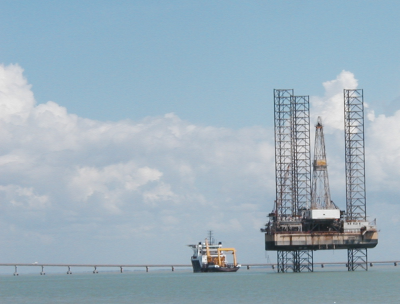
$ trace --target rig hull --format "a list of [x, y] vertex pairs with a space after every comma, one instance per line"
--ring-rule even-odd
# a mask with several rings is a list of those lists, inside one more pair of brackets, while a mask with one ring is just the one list
[[321, 250], [344, 249], [369, 248], [374, 248], [378, 243], [378, 233], [375, 231], [368, 231], [364, 234], [354, 233], [342, 233], [320, 232], [309, 233], [299, 232], [285, 233], [265, 234], [265, 250], [269, 250], [273, 251], [284, 250], [288, 251], [295, 250]]

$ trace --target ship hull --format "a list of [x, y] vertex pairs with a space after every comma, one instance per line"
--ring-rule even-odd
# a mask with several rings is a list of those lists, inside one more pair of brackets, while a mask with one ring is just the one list
[[236, 266], [237, 267], [216, 267], [213, 265], [212, 264], [209, 268], [208, 265], [200, 265], [200, 261], [198, 260], [192, 259], [192, 263], [193, 271], [194, 273], [207, 272], [234, 272], [238, 271], [240, 267]]
[[205, 267], [207, 268], [201, 268], [202, 272], [237, 272], [239, 269], [239, 267], [220, 267], [216, 268], [212, 267], [213, 268], [209, 268]]
[[200, 261], [198, 260], [192, 260], [192, 262], [193, 272], [196, 273], [203, 272], [202, 269], [201, 264], [200, 266]]

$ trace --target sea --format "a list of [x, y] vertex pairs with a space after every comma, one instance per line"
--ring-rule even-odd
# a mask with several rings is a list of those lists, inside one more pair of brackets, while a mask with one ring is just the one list
[[319, 304], [326, 303], [330, 304], [349, 303], [353, 304], [378, 303], [400, 303], [400, 267], [390, 266], [375, 266], [366, 271], [349, 272], [344, 268], [326, 268], [310, 273], [277, 273], [270, 269], [261, 268], [241, 269], [236, 273], [193, 273], [189, 270], [177, 270], [173, 272], [164, 270], [134, 271], [121, 273], [113, 272], [101, 272], [97, 274], [81, 272], [70, 275], [63, 273], [54, 273], [41, 276], [37, 273], [14, 276], [10, 273], [0, 275], [0, 303], [26, 304], [83, 303], [93, 304], [110, 303], [114, 304], [123, 303], [190, 303], [197, 304], [220, 303], [266, 303], [283, 304], [298, 303]]

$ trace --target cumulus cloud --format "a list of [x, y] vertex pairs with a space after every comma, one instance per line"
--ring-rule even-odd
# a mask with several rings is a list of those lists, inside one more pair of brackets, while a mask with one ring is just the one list
[[[400, 141], [396, 139], [400, 138], [400, 111], [395, 112], [391, 115], [383, 115], [375, 116], [375, 111], [370, 107], [369, 102], [364, 102], [365, 117], [366, 162], [367, 172], [367, 183], [368, 189], [374, 191], [395, 189], [397, 184], [400, 179], [400, 162], [396, 160], [400, 159]], [[329, 169], [335, 177], [331, 179], [336, 188], [342, 187], [341, 176], [344, 169], [343, 159], [344, 141], [343, 137], [344, 127], [344, 121], [343, 89], [354, 89], [358, 88], [358, 82], [354, 74], [348, 71], [343, 71], [333, 80], [324, 82], [325, 93], [323, 97], [315, 96], [311, 97], [311, 120], [316, 122], [317, 116], [321, 116], [325, 127], [326, 143], [328, 151]], [[368, 91], [364, 92], [365, 98], [368, 101]]]
[[[392, 116], [379, 115], [370, 126], [368, 130], [369, 140], [369, 145], [367, 145], [367, 152], [369, 167], [371, 171], [371, 178], [373, 182], [371, 185], [371, 189], [377, 191], [384, 191], [392, 195], [397, 192], [398, 185], [400, 178], [400, 115], [400, 111], [396, 111]], [[397, 204], [397, 200], [392, 200], [392, 202]]]
[[38, 243], [42, 240], [44, 245], [60, 246], [56, 236], [67, 239], [76, 238], [75, 242], [91, 239], [147, 239], [148, 244], [156, 244], [163, 238], [175, 234], [187, 240], [204, 236], [207, 230], [228, 227], [222, 231], [232, 233], [238, 230], [249, 228], [255, 233], [254, 226], [270, 207], [264, 199], [274, 200], [266, 191], [273, 189], [273, 147], [270, 130], [255, 127], [238, 130], [194, 125], [182, 120], [173, 113], [160, 117], [149, 117], [139, 121], [100, 122], [79, 117], [70, 113], [63, 107], [52, 101], [42, 104], [36, 104], [30, 86], [24, 77], [22, 68], [17, 65], [0, 66], [0, 139], [2, 143], [0, 151], [0, 191], [3, 228], [12, 235], [18, 233], [23, 238], [36, 233]]
[[358, 85], [358, 82], [353, 73], [344, 70], [333, 80], [324, 82], [323, 86], [325, 90], [325, 94], [321, 97], [317, 96], [312, 96], [310, 100], [312, 108], [311, 116], [313, 121], [317, 121], [317, 117], [320, 116], [323, 118], [323, 122], [326, 127], [326, 132], [331, 132], [335, 129], [344, 130], [343, 111], [343, 89], [356, 89]]
[[[21, 261], [36, 254], [48, 262], [64, 262], [72, 259], [76, 262], [93, 262], [89, 257], [96, 256], [99, 262], [132, 262], [132, 254], [136, 263], [152, 261], [166, 263], [186, 261], [189, 252], [184, 249], [183, 244], [199, 241], [209, 228], [233, 241], [239, 235], [245, 236], [248, 241], [234, 245], [249, 261], [264, 257], [262, 235], [257, 231], [264, 223], [266, 214], [272, 209], [275, 197], [273, 128], [250, 127], [237, 130], [192, 124], [171, 113], [158, 117], [147, 117], [140, 121], [101, 122], [79, 117], [53, 101], [36, 105], [30, 85], [24, 77], [22, 68], [17, 65], [0, 66], [0, 204], [0, 227], [4, 233], [0, 241], [7, 246], [0, 250], [0, 255], [12, 262], [17, 255]], [[344, 162], [338, 155], [343, 155], [343, 88], [357, 88], [358, 83], [352, 72], [342, 71], [334, 80], [323, 83], [325, 95], [311, 97], [312, 122], [321, 115], [328, 130], [327, 143], [331, 184], [334, 191], [344, 192]], [[393, 116], [372, 116], [367, 132], [367, 164], [373, 164], [368, 172], [374, 181], [374, 188], [394, 186], [400, 179], [399, 156], [400, 147], [397, 140], [393, 140], [400, 131], [400, 111]], [[169, 249], [160, 257], [160, 248], [180, 248], [173, 252]], [[384, 204], [392, 204], [389, 197]]]

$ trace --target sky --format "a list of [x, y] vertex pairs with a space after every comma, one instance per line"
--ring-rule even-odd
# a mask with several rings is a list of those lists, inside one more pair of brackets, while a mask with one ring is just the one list
[[[324, 123], [332, 200], [341, 208], [345, 208], [344, 138], [343, 131], [343, 89], [360, 88], [364, 90], [366, 121], [366, 158], [367, 212], [371, 219], [376, 218], [380, 234], [379, 245], [369, 252], [369, 260], [397, 259], [400, 248], [396, 233], [399, 229], [400, 137], [400, 48], [399, 2], [394, 1], [167, 1], [0, 1], [0, 187], [0, 262], [85, 263], [190, 263], [191, 250], [185, 245], [199, 242], [205, 238], [208, 230], [213, 230], [217, 240], [237, 249], [239, 263], [260, 263], [275, 260], [275, 252], [265, 253], [263, 235], [259, 230], [265, 223], [275, 198], [274, 169], [273, 89], [294, 89], [296, 95], [310, 95], [312, 127], [320, 115]], [[317, 261], [346, 260], [346, 251], [321, 251], [314, 254]]]

